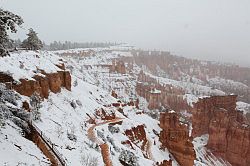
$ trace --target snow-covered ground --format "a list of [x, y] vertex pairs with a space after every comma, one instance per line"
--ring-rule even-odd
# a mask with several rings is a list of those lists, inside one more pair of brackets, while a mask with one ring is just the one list
[[194, 138], [193, 142], [195, 151], [196, 151], [196, 158], [195, 165], [200, 166], [230, 166], [230, 164], [222, 159], [220, 158], [215, 157], [205, 146], [206, 146], [210, 135], [206, 134], [199, 137]]
[[238, 110], [243, 112], [243, 114], [244, 114], [247, 115], [245, 114], [250, 114], [250, 104], [243, 102], [239, 102], [241, 101], [237, 102], [237, 108]]
[[[97, 144], [88, 138], [88, 129], [94, 126], [90, 123], [90, 118], [95, 119], [96, 124], [102, 124], [94, 127], [94, 131], [98, 138], [109, 145], [113, 165], [120, 165], [119, 159], [120, 155], [123, 150], [129, 150], [136, 156], [139, 165], [150, 166], [158, 161], [169, 160], [169, 152], [161, 149], [161, 144], [157, 133], [160, 133], [159, 121], [142, 112], [147, 110], [147, 101], [136, 94], [135, 90], [137, 75], [142, 68], [134, 64], [132, 72], [127, 74], [111, 73], [105, 65], [112, 65], [112, 59], [124, 56], [132, 56], [127, 47], [120, 47], [66, 50], [51, 52], [39, 52], [25, 51], [13, 53], [10, 57], [0, 58], [0, 71], [11, 74], [16, 81], [22, 78], [31, 79], [35, 74], [40, 74], [39, 70], [43, 70], [47, 73], [55, 72], [62, 69], [60, 69], [54, 65], [65, 63], [66, 69], [70, 70], [72, 77], [72, 90], [69, 91], [63, 88], [59, 94], [50, 93], [49, 98], [42, 101], [41, 116], [41, 121], [36, 121], [36, 124], [39, 128], [55, 145], [58, 150], [64, 157], [68, 165], [86, 165], [86, 158], [90, 157], [95, 160], [98, 166], [104, 165], [101, 150]], [[19, 128], [9, 121], [4, 129], [0, 129], [0, 165], [15, 165], [19, 162], [37, 165], [47, 165], [48, 161], [38, 148], [31, 142], [22, 136]], [[163, 84], [169, 84], [184, 89], [186, 93], [184, 96], [190, 106], [197, 102], [199, 97], [213, 95], [224, 95], [225, 93], [220, 90], [203, 85], [197, 80], [193, 83], [182, 81], [178, 81], [154, 75], [149, 71], [145, 71], [149, 76], [158, 80]], [[140, 143], [136, 144], [133, 143], [134, 150], [121, 143], [129, 139], [123, 132], [139, 125], [143, 125], [146, 133], [147, 145], [146, 152], [149, 156], [145, 158], [145, 152], [139, 148]], [[223, 161], [217, 159], [213, 156], [207, 159], [206, 154], [212, 155], [205, 149], [206, 141], [209, 136], [203, 136], [199, 138], [195, 138], [194, 142], [197, 158], [195, 165], [223, 165]], [[122, 124], [114, 126], [120, 129], [118, 133], [112, 133], [109, 129], [109, 123], [103, 123], [104, 121], [97, 117], [96, 111], [102, 108], [108, 112], [114, 112], [117, 117], [122, 119]], [[114, 107], [104, 107], [120, 101], [126, 103], [139, 97], [140, 105], [140, 110], [132, 106], [123, 106], [123, 115]], [[74, 56], [60, 55], [66, 52], [76, 54], [83, 51], [92, 52], [87, 56]], [[238, 102], [238, 108], [246, 113], [249, 104]], [[113, 89], [118, 95], [118, 99], [113, 98], [110, 94]], [[7, 156], [19, 156], [14, 159]], [[28, 98], [23, 96], [23, 100], [28, 100]], [[178, 165], [175, 160], [173, 165]], [[20, 146], [22, 150], [17, 147]]]
[[4, 166], [23, 165], [36, 165], [43, 166], [50, 165], [49, 161], [35, 144], [22, 136], [22, 129], [17, 126], [11, 121], [7, 120], [5, 127], [1, 128], [0, 131], [0, 165]]
[[63, 62], [60, 57], [48, 52], [44, 52], [24, 51], [19, 51], [17, 52], [11, 53], [11, 56], [7, 56], [3, 57], [0, 58], [0, 72], [8, 73], [9, 74], [17, 81], [23, 78], [31, 80], [34, 75], [37, 75], [41, 73], [41, 69], [47, 73], [52, 73], [60, 70], [56, 65], [62, 64]]

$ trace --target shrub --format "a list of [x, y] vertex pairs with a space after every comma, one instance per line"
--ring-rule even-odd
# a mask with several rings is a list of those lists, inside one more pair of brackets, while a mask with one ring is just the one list
[[83, 166], [98, 166], [98, 158], [96, 157], [94, 157], [89, 154], [84, 154], [80, 156], [82, 157], [81, 158], [80, 161]]
[[129, 166], [139, 166], [138, 163], [138, 157], [136, 157], [134, 153], [130, 151], [126, 150], [122, 150], [122, 151], [119, 156], [119, 159], [122, 164]]

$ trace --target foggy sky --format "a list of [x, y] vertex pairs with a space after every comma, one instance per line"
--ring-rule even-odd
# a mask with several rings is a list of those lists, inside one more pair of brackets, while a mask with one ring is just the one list
[[202, 59], [232, 62], [250, 66], [250, 0], [0, 0], [0, 7], [13, 12], [22, 16], [25, 23], [19, 32], [18, 37], [24, 38], [28, 28], [32, 27], [38, 32], [41, 39], [47, 42], [58, 40], [65, 41], [65, 40], [81, 42], [94, 41], [98, 41], [103, 42], [107, 41], [126, 42], [141, 48], [148, 49], [158, 49], [170, 51], [174, 54], [177, 55]]

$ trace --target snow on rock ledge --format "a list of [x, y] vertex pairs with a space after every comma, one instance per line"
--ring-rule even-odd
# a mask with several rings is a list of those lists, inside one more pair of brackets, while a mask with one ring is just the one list
[[[22, 51], [20, 52], [16, 52], [11, 54], [11, 56], [0, 58], [0, 71], [2, 71], [1, 76], [1, 81], [5, 83], [11, 81], [12, 87], [18, 92], [22, 95], [31, 96], [35, 92], [39, 93], [43, 98], [48, 98], [49, 94], [49, 90], [56, 93], [61, 91], [61, 87], [65, 87], [67, 90], [71, 90], [71, 76], [69, 72], [64, 70], [65, 69], [64, 64], [62, 59], [56, 55], [45, 52]], [[14, 79], [9, 79], [11, 75]], [[8, 74], [9, 76], [7, 80], [3, 78], [7, 78]], [[15, 81], [19, 82], [17, 85]]]

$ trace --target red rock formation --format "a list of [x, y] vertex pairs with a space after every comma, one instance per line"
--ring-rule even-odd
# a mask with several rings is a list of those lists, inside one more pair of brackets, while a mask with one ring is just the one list
[[110, 72], [117, 72], [122, 74], [126, 74], [126, 70], [125, 63], [123, 61], [119, 60], [119, 61], [115, 59], [113, 60], [112, 61], [112, 65], [110, 67]]
[[161, 105], [161, 98], [160, 100], [161, 95], [161, 91], [154, 89], [155, 90], [151, 90], [149, 93], [149, 99], [148, 104], [149, 102], [148, 108], [151, 109], [159, 109]]
[[208, 98], [199, 99], [199, 100], [195, 105], [195, 109], [192, 110], [193, 117], [192, 120], [192, 125], [193, 129], [192, 132], [192, 136], [195, 137], [208, 133], [209, 126], [211, 118], [213, 118], [214, 112], [217, 112], [214, 110], [223, 109], [228, 110], [232, 112], [235, 112], [237, 96], [231, 95], [229, 96], [215, 96]]
[[166, 161], [168, 160], [165, 160], [161, 162], [157, 162], [156, 165], [159, 166], [172, 166], [172, 160]]
[[141, 146], [140, 147], [144, 152], [145, 150], [145, 146], [147, 142], [146, 133], [144, 129], [144, 126], [143, 125], [139, 125], [135, 127], [134, 127], [131, 129], [125, 131], [125, 135], [128, 136], [129, 140], [135, 144], [139, 146], [139, 142]]
[[67, 90], [71, 91], [71, 76], [69, 71], [58, 71], [59, 75], [60, 75], [61, 83], [62, 83], [61, 86], [66, 88]]
[[138, 110], [139, 108], [139, 99], [138, 99], [134, 101], [132, 100], [123, 106], [129, 105], [127, 106], [135, 106]]
[[189, 133], [188, 126], [185, 124], [181, 124], [181, 122], [179, 122], [179, 116], [174, 112], [168, 112], [166, 113], [161, 113], [160, 116], [160, 126], [162, 130], [160, 134], [160, 139], [163, 148], [167, 148], [175, 158], [180, 165], [185, 166], [193, 166], [194, 162], [194, 161], [196, 157], [192, 142], [192, 138], [189, 137]]
[[[219, 84], [221, 83], [215, 85], [211, 84], [210, 85], [225, 92], [229, 94], [233, 93], [235, 94], [239, 94], [240, 101], [243, 101], [249, 103], [250, 101], [250, 68], [244, 67], [240, 67], [236, 65], [232, 65], [208, 62], [185, 58], [171, 55], [169, 52], [151, 51], [147, 51], [136, 50], [132, 51], [133, 57], [128, 57], [122, 59], [126, 62], [129, 63], [133, 62], [140, 66], [146, 66], [154, 74], [158, 74], [158, 67], [165, 72], [171, 79], [180, 80], [184, 74], [197, 78], [203, 81], [205, 86], [208, 82], [208, 78], [213, 78], [218, 77], [231, 80], [237, 81], [243, 83], [249, 87], [242, 88], [242, 87], [238, 88], [235, 86], [230, 86], [232, 85], [225, 86], [225, 84]], [[194, 82], [191, 77], [190, 82]]]
[[116, 107], [120, 107], [121, 105], [121, 103], [112, 103], [112, 106]]
[[192, 134], [194, 137], [209, 133], [209, 138], [207, 146], [215, 155], [222, 157], [234, 166], [248, 166], [250, 162], [250, 125], [244, 124], [243, 115], [236, 110], [236, 100], [237, 96], [231, 95], [229, 96], [215, 96], [208, 98], [200, 99], [199, 102], [195, 105], [195, 109], [193, 110], [192, 127], [193, 127]]
[[[47, 77], [35, 76], [34, 79], [39, 83], [40, 89], [39, 89], [40, 91], [39, 92], [40, 96], [44, 98], [48, 98], [49, 94], [49, 88], [50, 90], [48, 78]], [[32, 95], [34, 92], [32, 94], [32, 92], [31, 90]]]
[[149, 105], [148, 106], [149, 109], [159, 109], [162, 105], [163, 107], [172, 109], [178, 112], [185, 110], [190, 111], [191, 109], [186, 100], [183, 99], [184, 91], [181, 89], [174, 87], [171, 85], [163, 85], [159, 84], [156, 80], [148, 76], [146, 76], [142, 71], [139, 75], [139, 81], [136, 86], [136, 91], [138, 95], [144, 98], [148, 101]]
[[115, 113], [111, 111], [105, 110], [102, 108], [98, 110], [97, 109], [95, 114], [103, 120], [112, 120], [116, 118], [116, 117]]
[[111, 95], [112, 97], [117, 98], [118, 97], [117, 93], [113, 90], [112, 89]]
[[20, 79], [20, 84], [13, 85], [13, 89], [14, 89], [19, 93], [22, 95], [29, 96], [30, 96], [36, 92], [43, 98], [48, 98], [49, 94], [49, 90], [53, 92], [53, 93], [57, 93], [61, 91], [61, 87], [65, 87], [67, 90], [71, 90], [71, 76], [69, 72], [67, 71], [60, 71], [56, 73], [53, 73], [45, 74], [45, 77], [39, 76], [37, 75], [33, 77], [35, 79], [33, 80]]
[[134, 148], [131, 142], [129, 141], [131, 140], [127, 140], [120, 143], [124, 144], [122, 145], [127, 145], [127, 147], [133, 149], [134, 151]]

